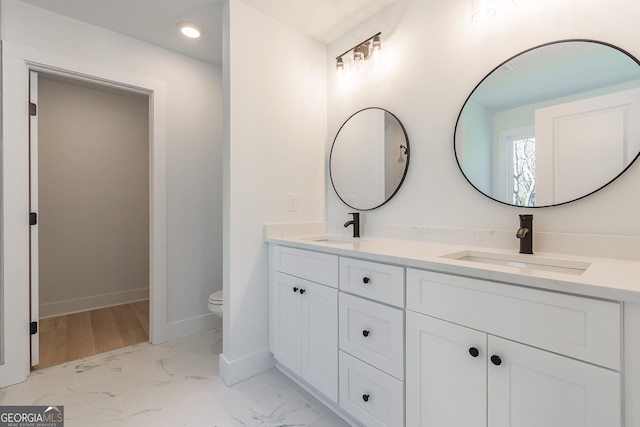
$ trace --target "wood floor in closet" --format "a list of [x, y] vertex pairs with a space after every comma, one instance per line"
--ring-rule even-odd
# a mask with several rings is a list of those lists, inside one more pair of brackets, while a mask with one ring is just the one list
[[77, 313], [55, 317], [40, 319], [39, 325], [40, 333], [40, 363], [31, 369], [35, 370], [57, 365], [70, 361], [109, 351], [149, 340], [149, 299], [138, 302]]

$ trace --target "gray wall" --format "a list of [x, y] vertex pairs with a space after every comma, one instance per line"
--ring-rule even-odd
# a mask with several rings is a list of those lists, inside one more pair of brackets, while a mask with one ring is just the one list
[[56, 78], [46, 78], [47, 74], [40, 74], [38, 93], [39, 167], [39, 249], [41, 317], [119, 303], [149, 297], [149, 109], [147, 96]]

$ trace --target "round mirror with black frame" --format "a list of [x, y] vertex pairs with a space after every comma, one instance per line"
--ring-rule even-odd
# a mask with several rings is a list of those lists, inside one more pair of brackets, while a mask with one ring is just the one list
[[465, 102], [457, 119], [454, 138], [454, 150], [460, 170], [471, 185], [489, 198], [505, 204], [522, 207], [546, 207], [564, 204], [586, 197], [611, 183], [632, 165], [640, 153], [640, 61], [627, 52], [610, 44], [594, 40], [575, 39], [557, 41], [532, 48], [512, 57], [499, 65], [478, 83]]
[[410, 152], [409, 140], [405, 128], [395, 115], [384, 109], [376, 107], [369, 107], [356, 112], [345, 121], [338, 131], [333, 143], [329, 160], [329, 169], [332, 185], [340, 200], [353, 209], [364, 211], [377, 208], [385, 204], [397, 193], [405, 178], [409, 166]]

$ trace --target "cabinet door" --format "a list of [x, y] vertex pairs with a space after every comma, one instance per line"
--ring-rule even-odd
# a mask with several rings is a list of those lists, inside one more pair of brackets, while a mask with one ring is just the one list
[[[489, 335], [490, 360], [488, 364], [489, 391], [488, 418], [490, 427], [617, 427], [621, 426], [621, 382], [619, 373], [600, 367]], [[494, 365], [493, 355], [500, 357], [499, 365]]]
[[302, 280], [279, 272], [272, 272], [271, 276], [270, 291], [270, 348], [277, 360], [296, 374], [300, 375], [301, 369], [301, 296], [299, 292]]
[[487, 379], [486, 375], [487, 351], [487, 335], [474, 330], [408, 311], [406, 315], [406, 413], [407, 426], [444, 427], [487, 427], [486, 401], [487, 397]]
[[301, 377], [334, 402], [338, 402], [338, 291], [332, 288], [307, 281], [301, 279], [300, 284], [303, 293], [298, 295], [302, 303], [301, 341], [302, 345], [301, 364]]

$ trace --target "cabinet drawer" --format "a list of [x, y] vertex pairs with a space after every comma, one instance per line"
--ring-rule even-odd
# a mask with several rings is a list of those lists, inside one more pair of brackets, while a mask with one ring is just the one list
[[336, 288], [338, 287], [338, 257], [335, 255], [274, 245], [270, 245], [270, 260], [271, 268], [275, 270], [308, 280], [330, 286]]
[[413, 269], [407, 269], [407, 293], [408, 309], [534, 346], [617, 370], [621, 367], [621, 306], [617, 303], [470, 278]]
[[404, 311], [378, 303], [366, 300], [340, 292], [339, 303], [340, 320], [339, 343], [341, 349], [401, 380], [404, 380]]
[[404, 306], [404, 268], [401, 267], [342, 257], [340, 257], [340, 289], [365, 297], [403, 308]]
[[368, 427], [382, 427], [386, 426], [399, 427], [404, 426], [404, 383], [341, 351], [340, 356], [340, 406], [353, 417]]

